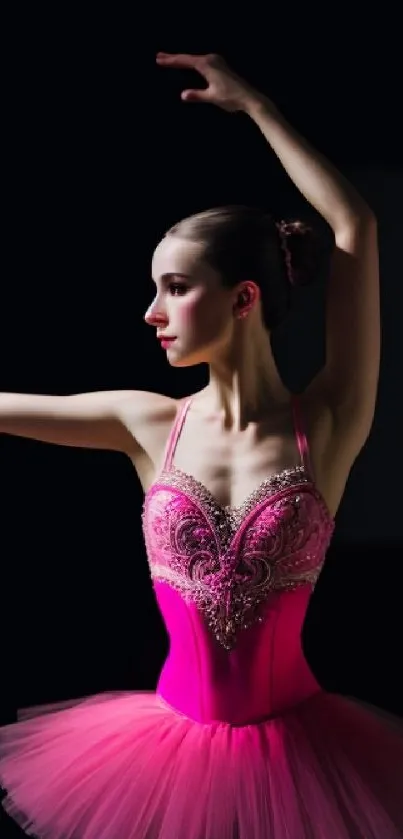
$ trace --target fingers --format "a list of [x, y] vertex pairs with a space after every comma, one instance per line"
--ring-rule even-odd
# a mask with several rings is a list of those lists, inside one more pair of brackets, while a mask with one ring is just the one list
[[196, 56], [187, 54], [171, 54], [159, 52], [156, 57], [156, 62], [162, 65], [180, 68], [194, 68], [200, 59], [200, 56]]
[[208, 101], [207, 91], [201, 90], [186, 90], [181, 93], [181, 99], [186, 102], [203, 102]]

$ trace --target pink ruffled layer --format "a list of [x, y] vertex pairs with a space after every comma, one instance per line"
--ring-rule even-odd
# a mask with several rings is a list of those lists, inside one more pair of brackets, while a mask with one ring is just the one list
[[323, 692], [281, 716], [255, 725], [234, 728], [224, 723], [202, 724], [178, 714], [153, 693], [119, 692], [98, 695], [69, 703], [38, 707], [22, 712], [18, 723], [0, 728], [0, 782], [8, 793], [2, 805], [27, 833], [45, 839], [364, 839], [403, 839], [403, 724], [396, 718], [354, 700]]

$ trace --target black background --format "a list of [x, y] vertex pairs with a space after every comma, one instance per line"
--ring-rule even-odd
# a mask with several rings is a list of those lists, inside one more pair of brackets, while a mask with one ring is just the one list
[[[153, 250], [165, 228], [188, 213], [224, 202], [262, 203], [279, 215], [315, 216], [285, 174], [257, 128], [246, 116], [180, 102], [180, 90], [196, 83], [193, 74], [163, 70], [155, 65], [156, 51], [219, 52], [240, 73], [270, 96], [293, 124], [358, 186], [377, 214], [380, 234], [383, 343], [379, 398], [372, 435], [354, 467], [338, 516], [336, 533], [308, 613], [304, 634], [305, 652], [318, 678], [329, 689], [355, 695], [403, 716], [403, 695], [400, 680], [402, 538], [401, 534], [402, 412], [400, 407], [402, 288], [401, 247], [403, 182], [399, 52], [397, 25], [384, 7], [383, 18], [333, 9], [333, 18], [290, 8], [243, 17], [222, 11], [222, 20], [199, 8], [175, 16], [155, 10], [152, 23], [141, 19], [141, 13], [62, 12], [23, 11], [5, 26], [6, 60], [3, 136], [4, 205], [0, 390], [54, 394], [118, 388], [149, 389], [180, 396], [205, 385], [205, 369], [171, 370], [142, 317], [152, 294], [150, 262]], [[152, 595], [141, 531], [141, 488], [130, 462], [119, 454], [56, 447], [3, 435], [0, 439], [2, 509], [0, 723], [13, 722], [18, 707], [114, 689], [154, 688], [167, 650], [167, 639]], [[323, 344], [323, 288], [307, 295], [276, 341], [279, 364], [290, 387], [308, 380], [320, 362]]]

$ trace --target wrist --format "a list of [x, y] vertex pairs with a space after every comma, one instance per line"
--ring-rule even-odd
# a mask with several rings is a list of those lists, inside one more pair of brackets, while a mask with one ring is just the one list
[[272, 101], [266, 96], [257, 90], [249, 89], [245, 93], [242, 110], [253, 119], [257, 118], [263, 114], [276, 114], [277, 110]]

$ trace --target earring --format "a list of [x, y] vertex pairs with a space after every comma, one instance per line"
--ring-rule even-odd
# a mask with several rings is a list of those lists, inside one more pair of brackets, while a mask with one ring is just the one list
[[[247, 291], [243, 291], [239, 294], [238, 301], [238, 307], [244, 307], [248, 303], [250, 299]], [[242, 310], [237, 312], [237, 318], [240, 319], [247, 317], [249, 309], [242, 308]]]

